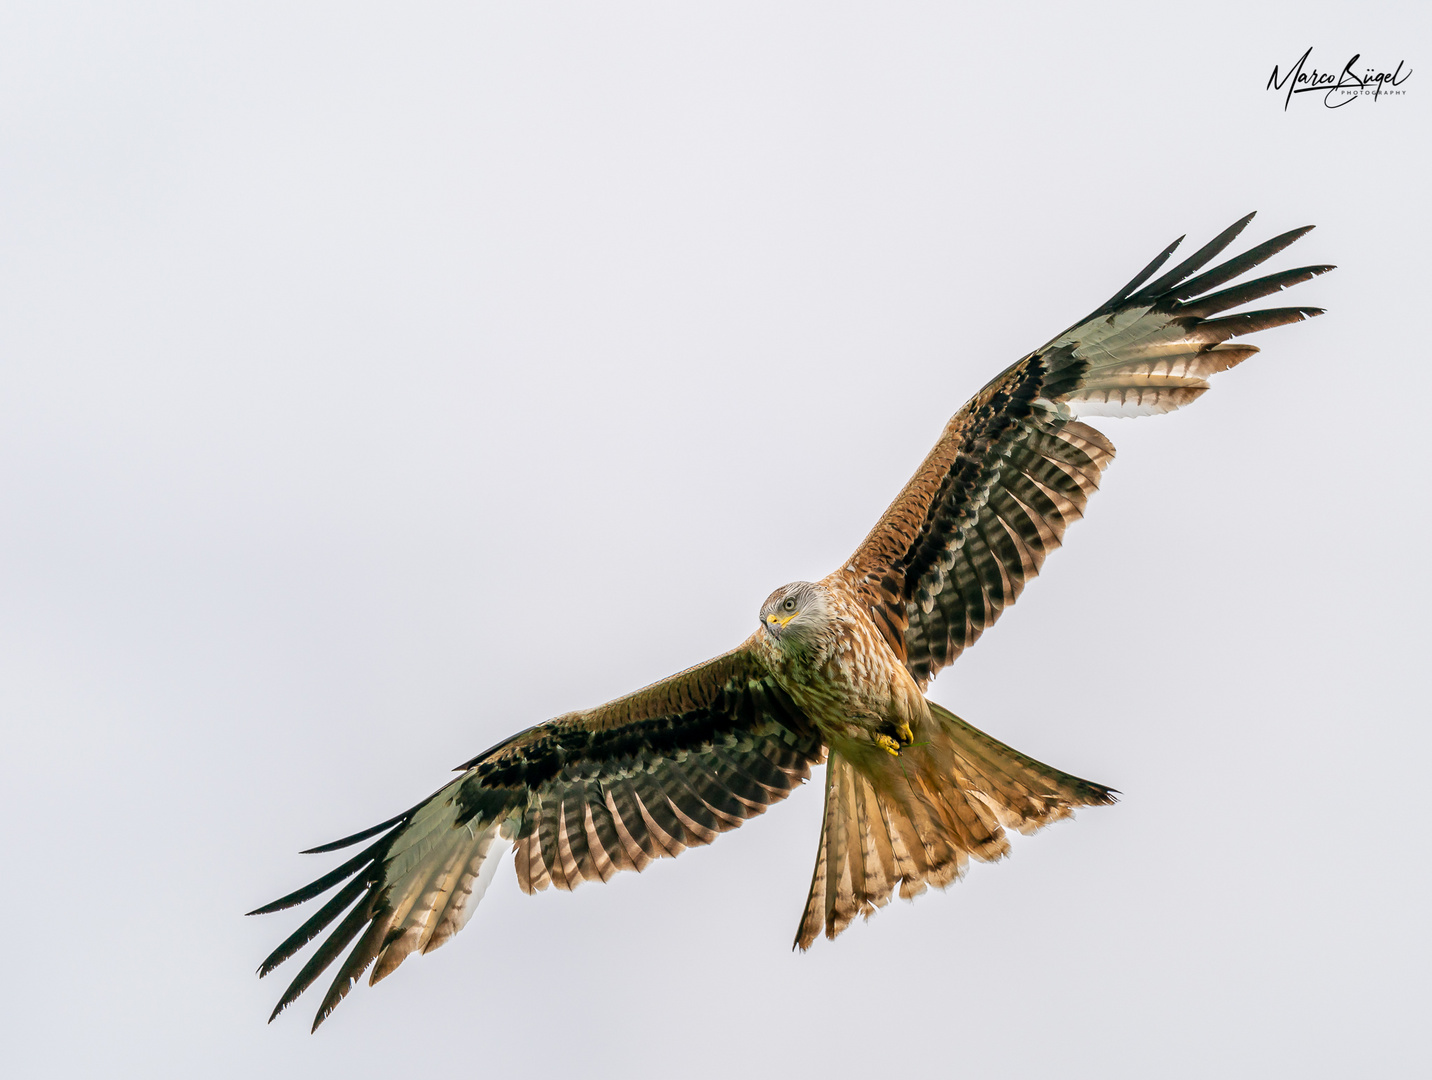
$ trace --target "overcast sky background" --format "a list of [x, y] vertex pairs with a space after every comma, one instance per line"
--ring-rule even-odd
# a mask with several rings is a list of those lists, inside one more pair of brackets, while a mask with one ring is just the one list
[[[1414, 1075], [1428, 1060], [1428, 491], [1429, 9], [1424, 5], [1011, 6], [1007, 14], [932, 4], [61, 4], [0, 8], [0, 697], [6, 970], [0, 989], [0, 1051], [12, 1076], [684, 1076], [867, 1074], [1144, 1077]], [[347, 1001], [312, 1038], [313, 993], [269, 1028], [263, 1022], [295, 965], [260, 983], [253, 969], [302, 915], [241, 916], [337, 862], [295, 853], [395, 814], [442, 783], [453, 765], [523, 726], [623, 693], [738, 643], [773, 586], [826, 573], [850, 553], [962, 402], [998, 370], [1095, 307], [1177, 234], [1198, 242], [1255, 208], [1244, 246], [1308, 222], [1320, 227], [1272, 265], [1341, 264], [1280, 302], [1327, 306], [1326, 317], [1257, 336], [1264, 351], [1170, 418], [1099, 422], [1120, 449], [1101, 493], [1015, 609], [932, 688], [932, 697], [1025, 752], [1123, 791], [1122, 802], [1016, 842], [1014, 856], [796, 956], [789, 951], [815, 854], [821, 804], [816, 783], [713, 846], [579, 892], [521, 896], [508, 861], [464, 934]], [[1335, 110], [1263, 89], [1311, 44], [1314, 64], [1410, 65], [1405, 96]]]

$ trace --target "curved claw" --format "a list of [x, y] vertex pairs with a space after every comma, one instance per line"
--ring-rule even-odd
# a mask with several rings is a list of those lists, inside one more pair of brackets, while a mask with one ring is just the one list
[[[900, 753], [901, 744], [890, 736], [882, 734], [876, 734], [873, 741], [880, 747], [890, 754], [898, 757]], [[906, 729], [908, 733], [908, 726]]]

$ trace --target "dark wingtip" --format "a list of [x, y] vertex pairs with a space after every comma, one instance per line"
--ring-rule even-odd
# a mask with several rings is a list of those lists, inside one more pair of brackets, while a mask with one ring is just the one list
[[1175, 267], [1155, 281], [1141, 287], [1132, 297], [1143, 299], [1156, 299], [1205, 266], [1233, 243], [1255, 215], [1250, 213], [1225, 229]]
[[[297, 905], [327, 889], [321, 889], [310, 894], [312, 886], [308, 886], [303, 890], [298, 890], [270, 903], [246, 913], [245, 917], [275, 913]], [[328, 886], [334, 884], [342, 878], [336, 878]]]
[[391, 827], [405, 822], [418, 809], [414, 807], [376, 825], [338, 840], [300, 851], [300, 854], [322, 854], [348, 847], [367, 839]]
[[320, 1009], [315, 1017], [310, 1029], [310, 1034], [314, 1034], [332, 1012], [336, 1005], [336, 1004]]
[[1258, 211], [1255, 210], [1250, 212], [1238, 220], [1231, 226], [1229, 231], [1233, 232], [1235, 237], [1240, 234], [1253, 220], [1257, 215]]
[[1164, 249], [1133, 278], [1100, 307], [1099, 311], [1111, 308], [1129, 297], [1147, 280], [1162, 267], [1172, 253], [1176, 250], [1186, 237], [1185, 233]]
[[1187, 299], [1231, 281], [1264, 262], [1311, 231], [1312, 226], [1304, 226], [1278, 235], [1198, 275], [1183, 282], [1173, 290], [1173, 296], [1180, 300]]
[[386, 850], [385, 845], [391, 843], [391, 835], [386, 835], [345, 862], [309, 884], [248, 914], [267, 914], [295, 906], [320, 895], [335, 885], [359, 872], [361, 868], [380, 857], [380, 853]]
[[322, 932], [371, 885], [371, 878], [360, 873], [278, 946], [271, 953], [262, 963], [259, 972], [260, 979], [276, 968]]
[[1252, 221], [1256, 216], [1258, 211], [1251, 211], [1231, 225], [1227, 231], [1233, 232], [1235, 236], [1241, 233]]

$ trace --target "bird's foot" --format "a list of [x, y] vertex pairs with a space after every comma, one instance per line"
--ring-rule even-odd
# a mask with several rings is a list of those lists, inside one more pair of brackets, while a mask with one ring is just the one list
[[907, 721], [896, 725], [890, 725], [889, 729], [893, 734], [879, 733], [873, 736], [875, 743], [893, 755], [898, 756], [903, 749], [913, 744], [914, 739], [912, 730]]

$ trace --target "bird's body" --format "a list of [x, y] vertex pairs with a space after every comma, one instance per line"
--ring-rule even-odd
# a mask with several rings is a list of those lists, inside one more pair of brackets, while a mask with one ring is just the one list
[[275, 1017], [353, 943], [319, 1009], [315, 1029], [371, 964], [375, 983], [415, 951], [430, 951], [462, 928], [496, 869], [498, 844], [510, 841], [521, 889], [570, 888], [704, 844], [782, 799], [826, 762], [824, 819], [813, 880], [795, 942], [801, 948], [887, 903], [896, 889], [906, 898], [956, 879], [971, 857], [988, 861], [1007, 853], [1006, 827], [1030, 832], [1083, 806], [1112, 803], [1112, 789], [1061, 772], [1004, 745], [923, 696], [925, 687], [1011, 605], [1083, 511], [1115, 449], [1082, 415], [1145, 415], [1180, 408], [1208, 390], [1207, 379], [1258, 351], [1229, 339], [1319, 314], [1318, 308], [1277, 308], [1213, 317], [1327, 271], [1329, 266], [1304, 266], [1220, 289], [1306, 233], [1295, 229], [1205, 270], [1253, 216], [1249, 215], [1168, 272], [1150, 282], [1177, 242], [1090, 316], [1006, 369], [955, 414], [927, 458], [847, 562], [819, 582], [796, 582], [774, 591], [761, 608], [756, 633], [728, 653], [598, 707], [565, 714], [513, 736], [460, 766], [460, 776], [402, 815], [314, 852], [373, 842], [320, 879], [264, 907], [266, 913], [339, 891], [263, 961], [265, 975], [319, 935], [327, 935], [277, 1003]]
[[750, 644], [779, 684], [822, 734], [828, 746], [866, 744], [877, 745], [880, 737], [910, 742], [909, 730], [928, 723], [929, 711], [922, 692], [861, 602], [848, 571], [841, 570], [815, 583], [795, 583], [774, 592], [765, 606], [777, 608], [788, 597], [802, 597], [801, 614], [782, 627], [775, 613], [765, 614]]

